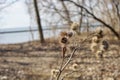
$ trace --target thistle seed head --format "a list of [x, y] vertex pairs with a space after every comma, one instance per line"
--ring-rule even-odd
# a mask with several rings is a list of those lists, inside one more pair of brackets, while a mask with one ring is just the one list
[[76, 70], [78, 69], [78, 65], [79, 64], [75, 63], [71, 66], [71, 69], [75, 71]]
[[92, 39], [93, 44], [94, 43], [98, 43], [99, 42], [99, 38], [96, 36], [95, 35]]
[[79, 26], [79, 24], [75, 22], [74, 21], [71, 25], [71, 29], [73, 30], [77, 30]]
[[69, 38], [73, 36], [73, 32], [68, 32], [67, 35]]
[[108, 42], [105, 40], [103, 40], [100, 47], [101, 50], [104, 51], [108, 50], [109, 46]]
[[66, 44], [68, 41], [69, 40], [65, 37], [62, 37], [60, 41], [61, 43]]
[[51, 70], [51, 74], [54, 78], [55, 77], [58, 75], [59, 71], [60, 70], [54, 69]]

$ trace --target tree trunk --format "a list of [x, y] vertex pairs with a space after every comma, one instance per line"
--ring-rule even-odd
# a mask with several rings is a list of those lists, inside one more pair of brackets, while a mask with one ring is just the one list
[[38, 28], [40, 39], [40, 40], [41, 43], [45, 42], [43, 34], [43, 32], [41, 24], [41, 20], [39, 11], [38, 7], [37, 0], [33, 0], [34, 4], [35, 11], [36, 17]]
[[[83, 8], [79, 8], [81, 9], [81, 15], [79, 25], [79, 31], [81, 35], [81, 31], [83, 20]], [[82, 4], [84, 5], [84, 0], [82, 0]]]

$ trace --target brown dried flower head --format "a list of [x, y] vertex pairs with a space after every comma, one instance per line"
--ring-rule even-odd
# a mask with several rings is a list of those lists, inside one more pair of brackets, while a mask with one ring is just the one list
[[104, 34], [103, 36], [103, 30], [101, 28], [97, 28], [99, 29], [96, 29], [96, 33], [95, 36], [97, 36], [99, 38], [103, 38]]
[[63, 31], [61, 33], [60, 31], [60, 36], [63, 37], [63, 36], [67, 36], [67, 32]]
[[74, 21], [71, 25], [71, 29], [73, 30], [77, 30], [77, 29], [79, 26], [79, 24], [75, 22]]
[[96, 43], [92, 43], [90, 47], [91, 51], [95, 53], [98, 49], [98, 44]]
[[78, 65], [79, 64], [75, 63], [71, 66], [71, 69], [75, 71], [76, 70], [78, 69]]
[[108, 42], [105, 40], [103, 40], [101, 45], [100, 48], [103, 52], [104, 51], [108, 50], [109, 46]]
[[51, 70], [51, 74], [54, 78], [55, 77], [58, 75], [59, 71], [60, 70], [54, 69]]
[[93, 43], [98, 43], [99, 42], [99, 38], [96, 36], [95, 35], [92, 39], [92, 43], [95, 42]]
[[98, 50], [96, 53], [96, 57], [99, 58], [101, 58], [103, 54], [103, 51], [102, 50]]
[[69, 38], [73, 36], [73, 33], [72, 32], [68, 32], [67, 35]]
[[62, 37], [60, 41], [61, 43], [66, 44], [68, 41], [69, 40], [65, 37]]

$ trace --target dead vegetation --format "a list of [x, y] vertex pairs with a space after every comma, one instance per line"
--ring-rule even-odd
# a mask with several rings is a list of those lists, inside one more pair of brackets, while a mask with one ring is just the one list
[[[51, 71], [51, 70], [55, 69], [59, 70], [61, 63], [62, 59], [61, 58], [61, 49], [59, 44], [57, 40], [58, 39], [54, 40], [51, 37], [50, 39], [46, 39], [46, 43], [42, 44], [38, 43], [40, 42], [38, 41], [31, 42], [18, 44], [0, 45], [0, 80], [46, 80], [55, 79], [55, 74], [52, 78]], [[76, 46], [81, 46], [75, 53], [72, 58], [70, 62], [65, 68], [62, 73], [60, 78], [64, 80], [108, 80], [119, 80], [120, 78], [120, 53], [119, 46], [120, 42], [117, 40], [109, 40], [109, 48], [103, 55], [103, 59], [99, 58], [98, 57], [97, 59], [95, 54], [91, 52], [90, 47], [91, 41], [86, 41], [84, 46], [76, 44], [82, 42], [84, 37], [76, 36], [75, 38], [71, 38], [70, 43], [72, 43], [68, 46], [72, 47], [66, 52], [68, 54], [65, 56], [64, 63], [66, 63], [71, 55], [70, 52], [73, 51]]]

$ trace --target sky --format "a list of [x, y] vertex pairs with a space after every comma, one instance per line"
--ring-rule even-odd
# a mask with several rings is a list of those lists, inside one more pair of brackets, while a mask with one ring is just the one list
[[3, 13], [0, 13], [0, 29], [3, 28], [10, 28], [25, 27], [29, 27], [30, 25], [30, 17], [28, 12], [27, 7], [24, 1], [25, 0], [20, 0], [10, 6], [6, 8], [1, 12]]

